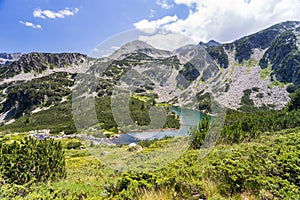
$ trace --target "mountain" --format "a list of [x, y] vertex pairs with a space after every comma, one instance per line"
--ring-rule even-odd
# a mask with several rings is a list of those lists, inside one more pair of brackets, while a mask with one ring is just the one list
[[40, 74], [48, 70], [52, 70], [58, 68], [65, 68], [78, 66], [83, 64], [86, 60], [86, 56], [81, 54], [75, 53], [62, 53], [58, 54], [42, 53], [28, 53], [30, 54], [25, 54], [21, 56], [18, 60], [12, 62], [10, 65], [2, 67], [0, 70], [0, 79], [5, 80], [3, 79], [11, 78], [17, 75], [24, 73], [29, 73]]
[[6, 65], [8, 65], [17, 60], [21, 57], [21, 53], [0, 53], [0, 67]]
[[139, 40], [135, 40], [124, 45], [119, 49], [115, 51], [112, 55], [109, 56], [110, 59], [115, 60], [119, 60], [125, 58], [127, 54], [128, 55], [134, 53], [143, 53], [154, 58], [165, 57], [171, 56], [169, 51], [157, 49], [143, 41]]
[[[300, 22], [287, 21], [229, 43], [223, 44], [213, 41], [196, 45], [187, 45], [172, 51], [160, 50], [142, 41], [133, 41], [121, 47], [106, 59], [92, 59], [85, 55], [76, 53], [63, 53], [59, 54], [43, 53], [33, 53], [25, 54], [10, 64], [0, 68], [0, 119], [3, 129], [8, 128], [13, 130], [22, 127], [28, 129], [39, 129], [53, 127], [57, 131], [68, 129], [76, 131], [73, 123], [71, 102], [73, 89], [80, 89], [83, 93], [77, 96], [80, 100], [95, 95], [98, 109], [103, 105], [110, 106], [110, 97], [117, 92], [124, 90], [130, 90], [137, 99], [150, 99], [157, 103], [168, 103], [174, 105], [179, 105], [214, 112], [210, 105], [212, 101], [216, 101], [222, 106], [233, 109], [250, 112], [256, 109], [281, 109], [290, 101], [289, 94], [300, 87]], [[106, 117], [106, 122], [114, 125], [105, 127], [110, 129], [115, 125], [110, 117]], [[55, 117], [45, 120], [46, 115], [55, 115]], [[91, 89], [83, 83], [90, 83]], [[88, 74], [80, 76], [81, 72], [85, 72]], [[38, 121], [44, 118], [44, 122]]]
[[[209, 53], [217, 62], [221, 66], [228, 69], [222, 72], [223, 74], [231, 70], [232, 76], [228, 77], [230, 84], [228, 91], [229, 96], [250, 96], [249, 103], [258, 106], [270, 105], [279, 108], [288, 102], [289, 98], [285, 88], [290, 87], [298, 87], [299, 71], [299, 30], [300, 22], [290, 21], [280, 23], [254, 34], [242, 38], [237, 40], [232, 43], [224, 44], [219, 47], [208, 47], [207, 50]], [[236, 108], [240, 100], [234, 101], [234, 98], [229, 101], [227, 105], [232, 105]], [[252, 92], [247, 92], [249, 88]], [[226, 104], [223, 100], [219, 100]]]
[[214, 40], [210, 40], [210, 41], [206, 43], [202, 42], [201, 42], [198, 44], [206, 47], [212, 47], [216, 46], [217, 47], [222, 45], [222, 44]]

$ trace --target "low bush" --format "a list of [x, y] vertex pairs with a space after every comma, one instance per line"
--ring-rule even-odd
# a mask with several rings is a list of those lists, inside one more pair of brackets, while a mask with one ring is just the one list
[[30, 182], [44, 182], [48, 180], [55, 180], [66, 177], [65, 161], [64, 154], [60, 141], [58, 142], [52, 139], [42, 140], [37, 140], [30, 137], [20, 141], [15, 141], [11, 143], [7, 143], [4, 141], [0, 141], [0, 153], [1, 157], [0, 162], [0, 171], [2, 178], [5, 183], [16, 184], [21, 185]]

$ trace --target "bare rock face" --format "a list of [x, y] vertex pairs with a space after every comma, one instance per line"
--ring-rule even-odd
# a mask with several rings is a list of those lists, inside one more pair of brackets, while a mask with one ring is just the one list
[[17, 60], [21, 57], [21, 53], [0, 53], [0, 67], [5, 66], [6, 66]]
[[217, 47], [222, 45], [222, 44], [214, 40], [211, 40], [206, 43], [202, 42], [201, 42], [198, 44], [206, 47]]
[[1, 68], [0, 75], [0, 79], [8, 78], [12, 77], [21, 73], [27, 73], [31, 72], [36, 73], [41, 73], [46, 70], [49, 69], [58, 68], [62, 68], [74, 65], [75, 66], [81, 64], [86, 60], [87, 56], [82, 54], [76, 53], [60, 53], [56, 54], [46, 53], [28, 53], [30, 54], [25, 54], [21, 56], [18, 60], [5, 67]]
[[269, 48], [265, 53], [263, 57], [260, 61], [260, 65], [262, 69], [270, 67], [273, 71], [272, 78], [285, 83], [292, 83], [296, 85], [300, 85], [300, 54], [299, 47], [297, 46], [300, 33], [300, 24], [293, 29], [290, 29], [285, 31], [279, 36], [274, 41]]

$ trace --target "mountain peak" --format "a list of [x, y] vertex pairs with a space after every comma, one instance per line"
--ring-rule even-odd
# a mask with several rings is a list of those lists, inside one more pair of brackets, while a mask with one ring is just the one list
[[114, 52], [111, 56], [108, 57], [111, 59], [122, 59], [128, 55], [128, 54], [137, 53], [143, 53], [149, 55], [147, 56], [156, 57], [163, 57], [170, 56], [171, 52], [164, 50], [157, 49], [145, 42], [140, 40], [133, 40], [135, 41], [129, 42], [124, 45], [119, 49]]
[[135, 40], [130, 42], [129, 42], [122, 46], [121, 48], [131, 49], [135, 50], [148, 48], [152, 48], [154, 47], [145, 42], [140, 40]]
[[300, 26], [300, 21], [284, 21], [286, 22], [282, 22], [274, 25], [269, 28], [279, 28], [288, 29], [295, 28]]
[[214, 40], [210, 40], [209, 42], [205, 43], [201, 41], [199, 44], [199, 45], [207, 47], [219, 46], [223, 45], [222, 44]]

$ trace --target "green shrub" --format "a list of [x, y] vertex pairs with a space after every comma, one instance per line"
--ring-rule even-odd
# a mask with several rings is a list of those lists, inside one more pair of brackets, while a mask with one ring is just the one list
[[67, 149], [79, 149], [82, 144], [80, 141], [71, 141], [67, 143], [66, 146]]
[[300, 106], [300, 89], [296, 90], [292, 95], [291, 93], [291, 98], [290, 102], [288, 106], [288, 109], [289, 111], [294, 110], [299, 110]]
[[247, 89], [243, 91], [244, 93], [243, 97], [241, 99], [241, 105], [254, 105], [254, 103], [252, 99], [251, 100], [250, 96], [252, 92], [250, 89]]
[[201, 121], [198, 127], [193, 127], [189, 132], [189, 134], [191, 138], [191, 148], [194, 149], [200, 149], [200, 148], [204, 142], [204, 140], [207, 134], [210, 124], [210, 118], [209, 116], [205, 116]]
[[0, 162], [0, 170], [2, 177], [6, 183], [12, 183], [20, 185], [30, 182], [43, 182], [49, 180], [55, 180], [66, 176], [65, 163], [64, 153], [62, 149], [61, 143], [56, 141], [52, 139], [42, 140], [38, 140], [31, 138], [26, 138], [21, 141], [14, 141], [13, 143], [9, 144], [3, 141], [0, 142], [0, 153], [1, 157]]
[[[264, 132], [278, 131], [286, 129], [293, 128], [300, 126], [300, 114], [299, 110], [292, 110], [288, 111], [288, 109], [284, 109], [279, 111], [269, 110], [261, 111], [250, 113], [245, 113], [231, 110], [227, 113], [225, 123], [219, 139], [219, 143], [225, 143], [230, 144], [243, 142], [248, 141], [257, 137]], [[290, 109], [295, 107], [293, 103], [290, 105]]]
[[113, 199], [137, 199], [137, 198], [145, 189], [149, 189], [153, 188], [157, 184], [158, 178], [154, 173], [122, 173], [122, 176], [116, 180], [115, 179], [113, 184], [112, 180], [108, 185], [107, 183], [106, 191], [111, 195], [109, 196]]
[[[263, 189], [269, 192], [273, 196], [272, 199], [299, 199], [300, 195], [299, 185], [300, 187], [300, 167], [299, 169], [300, 155], [299, 148], [300, 146], [299, 133], [290, 133], [290, 134], [278, 136], [274, 140], [270, 142], [247, 144], [248, 143], [233, 146], [230, 151], [218, 158], [217, 155], [211, 155], [217, 159], [212, 160], [207, 175], [214, 178], [213, 179], [220, 184], [218, 185], [219, 189], [224, 196], [232, 196], [239, 193], [240, 194], [247, 191], [250, 191], [254, 194], [258, 194]], [[262, 196], [258, 199], [265, 199], [265, 196]]]

